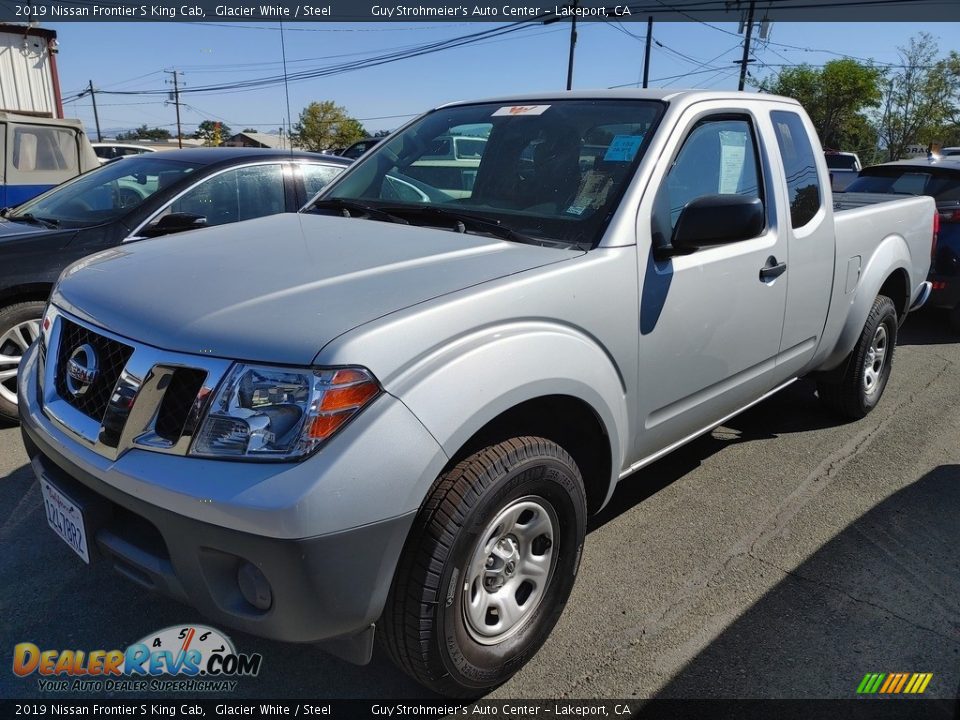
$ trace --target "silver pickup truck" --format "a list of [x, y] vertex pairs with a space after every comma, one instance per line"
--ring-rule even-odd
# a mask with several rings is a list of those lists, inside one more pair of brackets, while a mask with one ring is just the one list
[[[44, 494], [49, 524], [85, 562], [105, 562], [134, 582], [190, 604], [216, 623], [283, 641], [316, 643], [357, 663], [370, 660], [375, 635], [396, 663], [424, 685], [449, 695], [476, 695], [505, 681], [531, 659], [555, 625], [575, 582], [589, 516], [605, 506], [620, 481], [644, 482], [641, 468], [802, 377], [815, 374], [825, 406], [852, 419], [862, 417], [878, 403], [890, 375], [899, 325], [930, 293], [926, 279], [934, 236], [934, 200], [917, 196], [836, 212], [821, 147], [805, 111], [792, 100], [755, 94], [685, 91], [605, 91], [549, 94], [446, 105], [416, 118], [372, 150], [300, 212], [123, 247], [87, 258], [63, 272], [44, 316], [41, 337], [24, 356], [18, 389], [24, 440]], [[450, 136], [483, 137], [479, 162], [442, 165], [417, 162]]]

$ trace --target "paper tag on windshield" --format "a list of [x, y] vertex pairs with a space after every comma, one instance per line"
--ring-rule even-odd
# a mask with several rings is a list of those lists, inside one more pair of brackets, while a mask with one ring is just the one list
[[643, 141], [643, 136], [631, 135], [616, 135], [611, 142], [607, 149], [603, 158], [604, 162], [629, 162], [634, 159]]
[[509, 106], [501, 107], [493, 113], [493, 116], [506, 116], [529, 115], [541, 115], [552, 105], [519, 105], [517, 106]]

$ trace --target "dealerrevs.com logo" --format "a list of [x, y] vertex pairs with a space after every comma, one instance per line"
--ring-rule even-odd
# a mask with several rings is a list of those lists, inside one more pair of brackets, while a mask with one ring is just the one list
[[235, 690], [238, 677], [254, 677], [259, 673], [263, 655], [238, 653], [231, 639], [216, 629], [199, 625], [170, 626], [148, 635], [125, 649], [101, 650], [43, 649], [30, 642], [19, 643], [14, 647], [13, 672], [24, 679], [37, 674], [40, 691], [100, 692], [105, 691], [136, 692], [151, 691], [222, 692]]

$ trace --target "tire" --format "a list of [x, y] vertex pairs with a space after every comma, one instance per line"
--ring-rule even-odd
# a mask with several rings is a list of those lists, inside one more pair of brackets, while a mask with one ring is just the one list
[[826, 406], [847, 418], [858, 419], [865, 417], [878, 403], [884, 391], [892, 369], [898, 329], [898, 319], [895, 305], [890, 298], [880, 295], [875, 300], [857, 344], [838, 370], [818, 380], [817, 386], [819, 398]]
[[46, 303], [42, 301], [27, 301], [0, 308], [0, 418], [14, 422], [18, 422], [16, 391], [16, 373], [19, 364], [19, 360], [29, 345], [39, 334], [40, 324]]
[[[582, 478], [574, 461], [559, 445], [539, 437], [518, 437], [490, 446], [468, 457], [438, 478], [417, 518], [403, 552], [381, 622], [380, 642], [395, 664], [427, 688], [450, 697], [477, 697], [508, 680], [539, 650], [560, 617], [575, 581], [586, 531], [586, 499]], [[530, 575], [534, 567], [540, 567], [540, 575]]]

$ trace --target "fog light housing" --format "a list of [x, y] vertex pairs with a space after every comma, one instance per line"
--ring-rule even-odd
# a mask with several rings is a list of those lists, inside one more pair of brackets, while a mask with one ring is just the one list
[[237, 581], [241, 592], [245, 600], [256, 609], [263, 611], [270, 609], [272, 602], [272, 588], [260, 569], [248, 562], [244, 562], [237, 571]]

